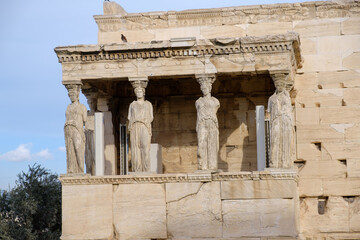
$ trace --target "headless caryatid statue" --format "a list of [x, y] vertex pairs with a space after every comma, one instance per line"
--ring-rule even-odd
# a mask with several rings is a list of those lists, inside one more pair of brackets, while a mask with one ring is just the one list
[[198, 161], [198, 166], [199, 170], [204, 170], [217, 171], [218, 167], [219, 138], [219, 129], [217, 117], [217, 111], [220, 106], [219, 100], [211, 96], [211, 92], [212, 84], [215, 80], [215, 76], [211, 75], [209, 76], [205, 75], [205, 76], [196, 77], [200, 85], [203, 96], [198, 99], [195, 104], [197, 111], [197, 120], [196, 127], [198, 142], [198, 149], [197, 153]]
[[87, 99], [88, 104], [90, 108], [90, 109], [87, 113], [87, 120], [85, 124], [85, 134], [86, 138], [85, 151], [85, 155], [86, 173], [88, 173], [92, 175], [95, 175], [95, 136], [94, 132], [95, 124], [94, 116], [97, 104], [97, 98], [93, 96], [88, 96]]
[[66, 110], [66, 120], [64, 128], [66, 149], [67, 159], [67, 173], [84, 173], [84, 162], [85, 140], [84, 125], [87, 119], [87, 110], [85, 106], [79, 102], [80, 84], [67, 84], [66, 87], [68, 91], [68, 95], [71, 101]]
[[292, 115], [292, 109], [290, 96], [288, 90], [286, 90], [286, 80], [285, 82], [286, 74], [278, 74], [273, 77], [276, 89], [276, 92], [269, 98], [268, 105], [268, 110], [267, 110], [270, 114], [270, 147], [270, 161], [269, 168], [282, 168], [286, 169], [293, 168], [293, 161], [294, 135], [294, 131]]
[[149, 101], [145, 100], [145, 89], [147, 85], [147, 81], [133, 81], [132, 83], [137, 100], [132, 102], [129, 107], [128, 118], [129, 122], [128, 127], [130, 134], [131, 150], [131, 154], [132, 172], [150, 172], [150, 152], [152, 131], [151, 128], [151, 124], [153, 120], [153, 109], [152, 105]]

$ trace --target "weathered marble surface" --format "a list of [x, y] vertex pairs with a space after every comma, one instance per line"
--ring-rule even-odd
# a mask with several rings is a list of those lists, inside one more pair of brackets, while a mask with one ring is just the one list
[[64, 86], [67, 88], [69, 97], [71, 101], [66, 110], [66, 120], [64, 128], [66, 149], [67, 163], [67, 173], [84, 173], [84, 165], [85, 143], [85, 139], [84, 126], [87, 119], [87, 110], [85, 106], [79, 102], [80, 84], [69, 84]]
[[185, 238], [191, 238], [195, 237], [202, 238], [213, 238], [222, 236], [222, 219], [220, 193], [220, 182], [211, 182], [209, 183], [166, 183], [167, 209], [167, 224], [168, 232], [171, 236]]
[[270, 168], [293, 168], [294, 138], [294, 132], [291, 101], [289, 93], [286, 87], [287, 80], [286, 82], [287, 75], [283, 74], [277, 74], [272, 76], [276, 87], [276, 92], [269, 98], [268, 105], [268, 111], [270, 115]]
[[[228, 171], [253, 171], [256, 154], [254, 128], [252, 124], [254, 104], [265, 105], [274, 86], [264, 84], [271, 71], [289, 70], [289, 74], [294, 82], [294, 90], [289, 94], [295, 110], [294, 115], [296, 126], [296, 158], [299, 169], [299, 190], [302, 202], [301, 209], [306, 213], [298, 219], [304, 219], [302, 233], [309, 238], [359, 239], [358, 223], [360, 162], [359, 115], [359, 73], [360, 28], [359, 1], [350, 0], [275, 4], [212, 9], [127, 14], [111, 2], [105, 10], [105, 15], [94, 17], [99, 27], [99, 45], [62, 47], [56, 50], [63, 67], [63, 82], [85, 79], [98, 79], [105, 84], [137, 74], [141, 74], [159, 79], [166, 75], [167, 79], [200, 74], [214, 66], [220, 75], [229, 75], [232, 80], [225, 80], [220, 89], [237, 89], [246, 95], [227, 99], [218, 96], [222, 106], [218, 113], [220, 129], [220, 155], [219, 168]], [[194, 172], [197, 168], [196, 154], [197, 146], [195, 129], [196, 120], [195, 99], [185, 98], [165, 101], [156, 114], [153, 129], [154, 137], [163, 144], [165, 173]], [[329, 196], [328, 213], [319, 216], [317, 197]], [[299, 33], [297, 40], [286, 41], [280, 37], [290, 31]], [[259, 196], [275, 195], [281, 191], [274, 190]], [[182, 41], [169, 41], [177, 37], [190, 37]], [[127, 37], [128, 43], [121, 42], [121, 33]], [[131, 178], [133, 182], [142, 181], [142, 178]], [[265, 92], [265, 96], [255, 96], [260, 92]], [[247, 75], [252, 75], [252, 80], [248, 82]], [[252, 36], [261, 36], [262, 42]], [[350, 198], [342, 201], [342, 196]], [[356, 196], [352, 203], [351, 196]], [[261, 237], [250, 237], [257, 240]], [[344, 217], [349, 212], [349, 218]]]
[[297, 236], [297, 230], [295, 216], [295, 207], [293, 199], [253, 199], [251, 200], [243, 200], [239, 201], [229, 200], [222, 201], [222, 211], [224, 218], [224, 237], [241, 237], [262, 236], [266, 237], [277, 236]]
[[115, 187], [114, 186], [113, 209], [113, 221], [117, 238], [118, 239], [126, 239], [130, 240], [135, 239], [161, 239], [167, 237], [166, 216], [165, 189], [163, 184], [121, 184]]
[[137, 100], [132, 102], [129, 107], [129, 111], [128, 116], [129, 123], [128, 127], [130, 134], [131, 150], [131, 154], [132, 172], [150, 172], [150, 152], [152, 131], [151, 128], [151, 124], [153, 120], [153, 109], [152, 105], [149, 101], [145, 100], [145, 88], [147, 84], [147, 81], [134, 81], [132, 83]]
[[245, 181], [225, 181], [221, 183], [221, 199], [227, 200], [244, 199], [274, 199], [289, 198], [293, 198], [297, 196], [296, 191], [297, 186], [295, 182], [291, 180], [285, 180], [281, 181], [273, 180], [246, 181]]
[[85, 124], [85, 135], [86, 139], [85, 150], [85, 155], [86, 173], [90, 173], [91, 175], [95, 175], [95, 132], [94, 134], [95, 127], [95, 123], [94, 114], [96, 109], [97, 101], [96, 97], [90, 97], [90, 95], [87, 99], [90, 109], [87, 114], [87, 120]]
[[196, 129], [198, 141], [198, 149], [197, 153], [198, 159], [198, 170], [218, 170], [219, 139], [219, 126], [217, 116], [217, 111], [220, 107], [220, 102], [215, 98], [211, 96], [211, 91], [212, 85], [215, 80], [215, 75], [210, 74], [208, 75], [198, 75], [197, 78], [204, 96], [199, 98], [195, 103], [196, 108], [197, 112], [197, 116]]
[[112, 204], [113, 200], [113, 186], [109, 184], [101, 184], [99, 185], [73, 185], [63, 186], [62, 191], [62, 235], [61, 239], [71, 240], [80, 239], [110, 239], [113, 235], [113, 208]]
[[[107, 176], [100, 177], [92, 176], [74, 176], [64, 175], [60, 177], [63, 187], [63, 239], [163, 239], [214, 239], [218, 240], [246, 238], [272, 237], [276, 239], [284, 237], [291, 238], [297, 236], [296, 224], [297, 214], [295, 208], [297, 200], [290, 192], [296, 192], [295, 172], [272, 173], [265, 172], [222, 173], [162, 174]], [[229, 187], [223, 189], [226, 183], [235, 186], [245, 186], [252, 181], [254, 186], [262, 178], [261, 188], [247, 188], [247, 197], [237, 196], [237, 192], [242, 190], [234, 186], [233, 193], [229, 193]], [[287, 194], [268, 195], [269, 189], [277, 186], [285, 188], [282, 192]], [[354, 224], [357, 217], [353, 213]]]

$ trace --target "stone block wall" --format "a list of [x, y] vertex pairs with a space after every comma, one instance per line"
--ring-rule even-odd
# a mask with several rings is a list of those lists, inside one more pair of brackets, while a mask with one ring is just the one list
[[280, 239], [296, 239], [299, 233], [298, 214], [297, 185], [294, 172], [271, 173], [267, 172], [242, 173], [202, 174], [172, 174], [145, 176], [74, 177], [62, 176], [63, 195], [62, 199], [63, 209], [63, 230], [61, 239], [65, 240], [76, 239], [120, 239], [124, 240], [143, 239], [171, 240], [184, 239], [211, 239], [215, 240], [248, 239], [260, 240], [269, 238]]

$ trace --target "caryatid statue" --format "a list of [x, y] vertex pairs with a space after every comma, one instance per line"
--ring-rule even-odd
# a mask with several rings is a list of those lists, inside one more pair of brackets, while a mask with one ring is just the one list
[[85, 140], [84, 125], [87, 119], [87, 110], [85, 106], [79, 102], [80, 84], [68, 84], [64, 86], [68, 89], [68, 95], [71, 101], [66, 110], [66, 120], [64, 128], [66, 149], [67, 161], [67, 173], [84, 173], [84, 162]]
[[129, 122], [128, 127], [130, 134], [131, 150], [131, 154], [132, 172], [150, 172], [150, 155], [151, 139], [152, 133], [151, 124], [153, 120], [153, 107], [151, 103], [145, 99], [145, 89], [147, 85], [148, 81], [147, 80], [139, 80], [131, 81], [137, 100], [132, 102], [129, 107], [128, 118]]
[[95, 121], [94, 116], [97, 106], [97, 98], [98, 93], [92, 89], [91, 88], [89, 89], [83, 89], [82, 91], [85, 95], [87, 97], [87, 101], [90, 109], [87, 113], [87, 120], [85, 124], [85, 135], [86, 139], [85, 146], [85, 157], [86, 173], [88, 173], [92, 175], [95, 175], [95, 136], [94, 132], [95, 128]]
[[220, 106], [219, 100], [211, 96], [211, 91], [213, 83], [216, 79], [214, 74], [205, 74], [203, 75], [197, 75], [196, 77], [201, 89], [203, 96], [198, 99], [195, 104], [197, 111], [197, 120], [196, 127], [198, 142], [198, 149], [197, 153], [198, 161], [198, 166], [199, 170], [204, 170], [217, 171], [218, 167], [219, 138], [219, 129], [217, 116], [217, 112]]
[[270, 168], [282, 168], [286, 169], [293, 168], [294, 135], [294, 130], [292, 112], [292, 108], [290, 96], [289, 91], [286, 87], [288, 75], [286, 74], [275, 74], [272, 76], [276, 89], [275, 93], [269, 98], [268, 103], [268, 111], [270, 115]]

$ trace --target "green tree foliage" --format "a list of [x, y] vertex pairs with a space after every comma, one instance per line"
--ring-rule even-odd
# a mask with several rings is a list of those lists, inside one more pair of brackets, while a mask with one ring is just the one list
[[39, 165], [36, 164], [30, 167], [27, 173], [22, 172], [18, 175], [18, 179], [14, 188], [8, 191], [0, 190], [0, 239], [9, 240], [45, 240], [59, 239], [61, 234], [61, 185], [56, 174], [54, 174]]

